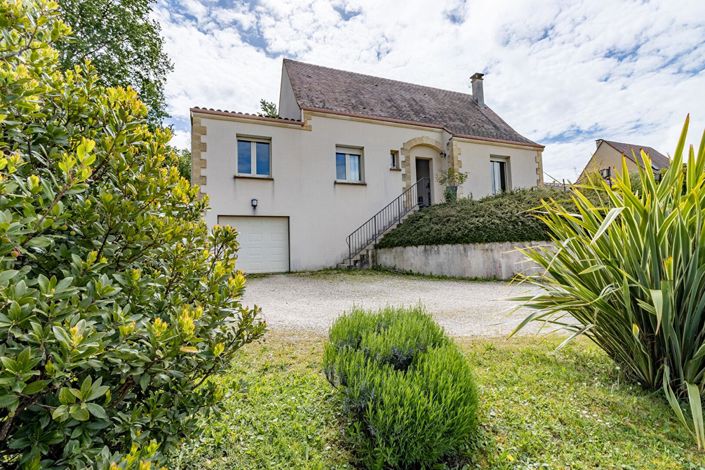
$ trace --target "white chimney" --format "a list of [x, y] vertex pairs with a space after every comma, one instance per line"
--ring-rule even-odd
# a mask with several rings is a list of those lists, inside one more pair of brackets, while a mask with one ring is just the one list
[[472, 94], [473, 98], [478, 105], [484, 106], [483, 78], [484, 74], [482, 73], [475, 73], [471, 76]]

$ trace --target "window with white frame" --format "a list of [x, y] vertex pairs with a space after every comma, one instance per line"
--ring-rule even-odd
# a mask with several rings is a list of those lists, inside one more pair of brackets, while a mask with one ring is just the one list
[[347, 182], [354, 182], [358, 183], [363, 181], [363, 154], [362, 149], [340, 147], [336, 147], [336, 181]]
[[267, 177], [271, 177], [271, 140], [259, 138], [242, 137], [238, 137], [237, 142], [237, 175], [248, 176]]
[[492, 194], [499, 194], [510, 190], [509, 158], [493, 158], [490, 160], [491, 166], [492, 190]]

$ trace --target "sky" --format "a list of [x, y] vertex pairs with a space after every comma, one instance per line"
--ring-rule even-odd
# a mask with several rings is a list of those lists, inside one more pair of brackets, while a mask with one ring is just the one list
[[166, 85], [167, 106], [175, 132], [173, 144], [187, 149], [190, 145], [189, 107], [197, 106], [257, 113], [261, 97], [277, 103], [283, 58], [451, 90], [470, 93], [470, 74], [483, 71], [485, 102], [522, 135], [546, 146], [543, 157], [546, 178], [574, 180], [593, 152], [598, 138], [651, 146], [668, 155], [673, 152], [687, 113], [691, 113], [690, 142], [697, 143], [705, 126], [705, 0], [561, 0], [408, 0], [398, 1], [376, 0], [159, 0], [153, 13], [161, 25], [166, 50], [175, 65]]

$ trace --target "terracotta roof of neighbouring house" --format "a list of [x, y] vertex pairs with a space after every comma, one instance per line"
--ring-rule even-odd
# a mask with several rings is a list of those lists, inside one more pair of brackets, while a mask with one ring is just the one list
[[488, 140], [505, 141], [534, 146], [543, 147], [519, 134], [487, 106], [479, 106], [470, 94], [456, 92], [345, 71], [284, 59], [284, 64], [299, 108], [384, 120], [425, 125], [445, 129], [453, 135]]
[[193, 112], [198, 112], [206, 114], [215, 114], [236, 116], [248, 119], [275, 121], [282, 121], [288, 123], [299, 124], [303, 124], [303, 122], [299, 120], [281, 117], [273, 117], [258, 113], [256, 114], [217, 109], [201, 107], [197, 106], [189, 109]]
[[649, 146], [645, 146], [634, 144], [623, 143], [605, 140], [600, 140], [603, 142], [612, 147], [620, 153], [636, 163], [641, 162], [641, 157], [638, 162], [634, 161], [634, 156], [639, 157], [642, 149], [650, 157], [652, 165], [655, 169], [662, 169], [668, 167], [670, 164], [670, 159], [653, 148]]

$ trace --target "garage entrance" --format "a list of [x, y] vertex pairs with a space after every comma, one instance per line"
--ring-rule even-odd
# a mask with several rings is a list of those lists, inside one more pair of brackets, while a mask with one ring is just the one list
[[262, 273], [285, 272], [289, 271], [289, 217], [231, 216], [218, 216], [218, 224], [234, 226], [238, 231], [238, 239], [240, 246], [238, 257], [237, 268], [246, 273]]

